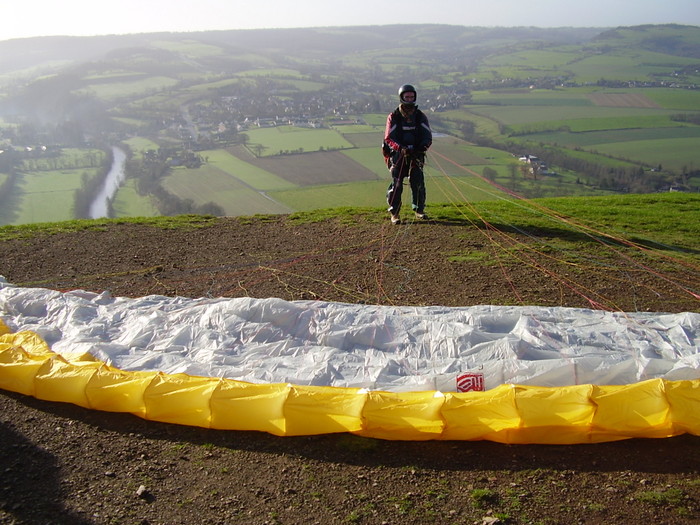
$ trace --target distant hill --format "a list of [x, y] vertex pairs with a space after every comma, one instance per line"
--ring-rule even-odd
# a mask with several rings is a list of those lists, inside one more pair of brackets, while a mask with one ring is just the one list
[[697, 27], [672, 24], [665, 25], [646, 25], [613, 29], [603, 32], [592, 40], [597, 44], [605, 45], [615, 48], [623, 47], [628, 48], [634, 46], [644, 50], [674, 56], [700, 58], [700, 32]]
[[0, 41], [0, 76], [40, 67], [54, 69], [115, 56], [127, 49], [152, 46], [154, 41], [178, 42], [197, 41], [232, 51], [264, 53], [277, 52], [292, 55], [300, 53], [304, 56], [337, 53], [343, 55], [371, 49], [414, 48], [419, 55], [422, 49], [442, 48], [454, 52], [474, 47], [491, 47], [526, 41], [539, 41], [551, 44], [575, 44], [585, 42], [599, 35], [603, 28], [488, 28], [435, 25], [389, 25], [322, 28], [240, 30], [178, 33], [153, 33], [83, 37], [58, 36], [15, 39]]

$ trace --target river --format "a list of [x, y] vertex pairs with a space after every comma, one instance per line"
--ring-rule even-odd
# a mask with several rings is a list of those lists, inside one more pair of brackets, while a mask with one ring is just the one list
[[92, 219], [107, 217], [108, 201], [113, 198], [125, 178], [124, 168], [125, 168], [126, 153], [122, 150], [116, 147], [112, 147], [113, 155], [113, 163], [109, 172], [106, 177], [102, 188], [91, 205], [89, 214]]

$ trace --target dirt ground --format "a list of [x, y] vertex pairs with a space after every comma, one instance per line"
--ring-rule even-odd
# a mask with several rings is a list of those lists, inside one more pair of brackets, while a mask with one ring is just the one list
[[[327, 524], [331, 523], [416, 524], [548, 523], [553, 524], [700, 523], [700, 438], [691, 436], [572, 446], [505, 445], [488, 442], [401, 442], [364, 439], [349, 434], [286, 438], [251, 432], [227, 432], [154, 423], [126, 414], [103, 413], [0, 391], [0, 523], [54, 524]], [[362, 217], [303, 224], [280, 216], [251, 220], [230, 218], [204, 221], [198, 228], [165, 230], [143, 225], [113, 223], [105, 228], [0, 241], [0, 275], [15, 285], [59, 289], [109, 290], [115, 296], [167, 295], [229, 297], [246, 296], [402, 305], [529, 304], [662, 312], [699, 311], [700, 302], [686, 291], [688, 275], [681, 266], [644, 259], [624, 247], [610, 249], [556, 230], [524, 233], [437, 219], [391, 226], [385, 217]]]

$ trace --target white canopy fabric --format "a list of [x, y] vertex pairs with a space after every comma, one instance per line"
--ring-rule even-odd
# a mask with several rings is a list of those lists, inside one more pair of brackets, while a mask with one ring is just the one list
[[15, 287], [0, 278], [0, 318], [12, 331], [35, 331], [59, 354], [87, 353], [119, 369], [130, 371], [145, 370], [234, 379], [249, 382], [352, 387], [399, 392], [432, 390], [456, 392], [458, 380], [477, 377], [478, 389], [491, 389], [505, 383], [544, 386], [561, 386], [581, 384], [620, 385], [655, 378], [682, 380], [700, 378], [700, 313], [628, 313], [556, 307], [513, 306], [433, 307], [395, 307], [277, 299], [231, 298], [190, 298], [155, 296], [125, 298], [82, 291], [62, 292], [44, 289]]

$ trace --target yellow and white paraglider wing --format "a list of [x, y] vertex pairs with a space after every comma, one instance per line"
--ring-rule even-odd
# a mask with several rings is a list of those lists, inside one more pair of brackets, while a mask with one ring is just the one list
[[113, 298], [106, 294], [16, 288], [8, 285], [0, 287], [0, 388], [46, 400], [66, 402], [93, 409], [131, 413], [149, 420], [227, 430], [254, 430], [285, 436], [349, 432], [368, 437], [399, 440], [489, 440], [506, 443], [590, 443], [638, 437], [667, 437], [685, 433], [700, 435], [700, 362], [697, 342], [700, 338], [700, 314], [626, 314], [578, 309], [526, 307], [408, 308], [265, 299], [189, 299], [152, 296], [135, 299]]

